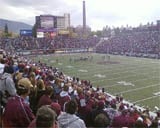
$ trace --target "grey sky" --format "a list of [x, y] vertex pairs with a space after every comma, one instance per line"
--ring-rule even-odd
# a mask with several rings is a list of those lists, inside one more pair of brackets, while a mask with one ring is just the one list
[[[145, 24], [148, 22], [156, 22], [156, 20], [160, 20], [160, 0], [86, 0], [86, 11], [87, 25], [89, 25], [92, 29], [93, 30], [100, 30], [105, 26], [107, 25], [112, 27], [113, 26], [122, 26], [120, 25], [126, 26], [126, 24], [133, 26], [136, 26], [140, 24], [140, 23]], [[82, 1], [84, 0], [0, 0], [0, 18], [8, 19], [11, 20], [20, 21], [31, 24], [33, 25], [35, 21], [35, 16], [38, 15], [43, 14], [62, 15], [65, 13], [70, 13], [71, 17], [71, 25], [75, 26], [80, 25], [82, 25]]]

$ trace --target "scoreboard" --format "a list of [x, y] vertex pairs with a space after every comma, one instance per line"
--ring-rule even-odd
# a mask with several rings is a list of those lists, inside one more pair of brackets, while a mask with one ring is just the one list
[[55, 24], [54, 26], [55, 22], [55, 18], [52, 16], [40, 16], [40, 27], [46, 29], [51, 28], [55, 28]]

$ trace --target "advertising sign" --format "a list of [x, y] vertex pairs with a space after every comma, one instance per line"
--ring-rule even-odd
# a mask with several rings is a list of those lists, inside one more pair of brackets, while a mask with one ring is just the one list
[[32, 36], [32, 30], [23, 29], [21, 30], [20, 31], [20, 36]]
[[44, 32], [37, 32], [37, 38], [43, 38], [44, 36]]

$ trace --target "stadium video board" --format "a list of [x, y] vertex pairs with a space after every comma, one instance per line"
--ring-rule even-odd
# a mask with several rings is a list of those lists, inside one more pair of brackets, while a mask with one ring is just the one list
[[40, 24], [41, 28], [54, 28], [54, 17], [52, 16], [41, 16], [40, 19]]

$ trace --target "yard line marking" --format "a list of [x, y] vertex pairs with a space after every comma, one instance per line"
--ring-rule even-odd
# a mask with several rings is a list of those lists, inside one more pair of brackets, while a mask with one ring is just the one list
[[[136, 74], [140, 74], [135, 72], [137, 71], [141, 71], [144, 70], [145, 71], [147, 67], [147, 71], [148, 69], [148, 67], [144, 66], [138, 67], [138, 69], [136, 65], [136, 67], [127, 68], [124, 66], [122, 67], [121, 68], [120, 70], [114, 70], [113, 69], [112, 67], [111, 70], [106, 70], [108, 71], [107, 72], [103, 69], [101, 69], [106, 72], [102, 72], [100, 71], [102, 70], [97, 69], [95, 71], [98, 71], [102, 73], [100, 74], [104, 73], [107, 74], [105, 73], [109, 74], [110, 72], [111, 71], [112, 74], [120, 74], [127, 72], [135, 73]], [[156, 67], [152, 68], [152, 70], [156, 70], [157, 72], [157, 67], [155, 68]], [[126, 71], [122, 72], [121, 73], [122, 68], [124, 67], [123, 71], [124, 70]], [[92, 71], [93, 71], [95, 70], [93, 68]], [[88, 76], [88, 74], [85, 75]], [[113, 72], [114, 71], [115, 71], [115, 73]], [[150, 70], [151, 70], [151, 69], [150, 68]]]
[[[95, 77], [94, 80], [92, 80], [92, 83], [94, 83], [98, 81], [100, 82], [100, 81], [105, 81], [107, 79], [107, 80], [115, 80], [115, 79], [129, 78], [129, 77], [137, 76], [138, 75], [138, 76], [145, 75], [145, 76], [148, 76], [148, 77], [151, 76], [151, 73], [154, 73], [158, 71], [148, 72], [148, 73], [145, 73], [145, 72], [142, 73], [142, 72], [138, 73], [135, 72], [134, 75], [128, 75], [126, 76], [125, 74], [124, 77], [121, 77], [123, 73], [131, 72], [131, 71], [125, 71], [120, 73], [118, 72], [118, 73], [112, 73], [112, 75], [118, 74], [120, 77], [114, 77], [114, 78], [110, 78], [110, 79], [107, 78], [106, 79], [99, 79], [99, 78], [96, 79]], [[91, 76], [91, 74], [85, 74], [82, 76], [85, 77], [87, 79], [87, 76]], [[106, 77], [110, 75], [107, 75], [108, 73], [101, 73], [101, 74], [105, 74]], [[130, 74], [133, 74], [133, 73], [130, 73]], [[95, 74], [93, 75], [93, 78]], [[133, 72], [133, 71], [132, 71]], [[86, 76], [86, 77], [85, 76]]]
[[160, 97], [160, 92], [155, 92], [157, 93], [152, 93], [157, 96], [158, 94]]
[[125, 91], [123, 91], [115, 94], [122, 94], [135, 91], [140, 90], [146, 88], [148, 88], [160, 85], [160, 83], [156, 84], [155, 84], [143, 87], [132, 89]]
[[[98, 81], [100, 82], [101, 81], [105, 81], [106, 80], [110, 81], [118, 79], [131, 78], [129, 77], [137, 76], [137, 74], [141, 75], [145, 74], [143, 75], [151, 74], [149, 73], [134, 73], [136, 74], [132, 75], [122, 77], [120, 76], [121, 77], [116, 77], [111, 79], [107, 79], [106, 77], [106, 79], [98, 80], [93, 80], [92, 83], [94, 83]], [[155, 70], [153, 73], [156, 72]], [[120, 75], [122, 74], [120, 73], [119, 73]], [[149, 76], [148, 75], [148, 77], [149, 77]]]
[[149, 100], [160, 96], [158, 94], [157, 96], [153, 96], [139, 100], [138, 100], [132, 103], [134, 104], [142, 101]]
[[[126, 68], [126, 65], [120, 65], [122, 66], [112, 67], [108, 68], [109, 67], [105, 68], [106, 70], [107, 68], [107, 72], [107, 73], [111, 73], [109, 72], [113, 73], [113, 71], [115, 71], [115, 73], [116, 73], [123, 70], [132, 71], [133, 70], [137, 71], [135, 70], [146, 70], [146, 67], [148, 70], [148, 66], [143, 65], [141, 66], [137, 66], [136, 64], [136, 67], [134, 66]], [[99, 69], [94, 68], [96, 69], [92, 69], [92, 71], [99, 71], [104, 70], [102, 71], [106, 71], [103, 69], [99, 70]], [[156, 68], [154, 67], [151, 69], [157, 69], [157, 66]], [[119, 69], [115, 70], [113, 70], [113, 69], [117, 68]], [[86, 66], [85, 66], [86, 68], [88, 67]], [[90, 67], [89, 65], [88, 69]], [[109, 69], [110, 69], [112, 70], [108, 70]], [[130, 64], [129, 66], [131, 66]]]
[[[128, 82], [135, 82], [149, 80], [147, 79], [149, 78], [145, 78], [143, 79], [141, 79], [135, 80], [134, 81], [132, 80]], [[114, 84], [110, 86], [108, 86], [104, 85], [106, 86], [102, 86], [100, 87], [104, 87], [108, 88], [113, 87], [118, 85], [120, 84]], [[153, 76], [155, 77], [150, 77], [149, 79], [156, 78], [160, 78], [158, 77]]]

